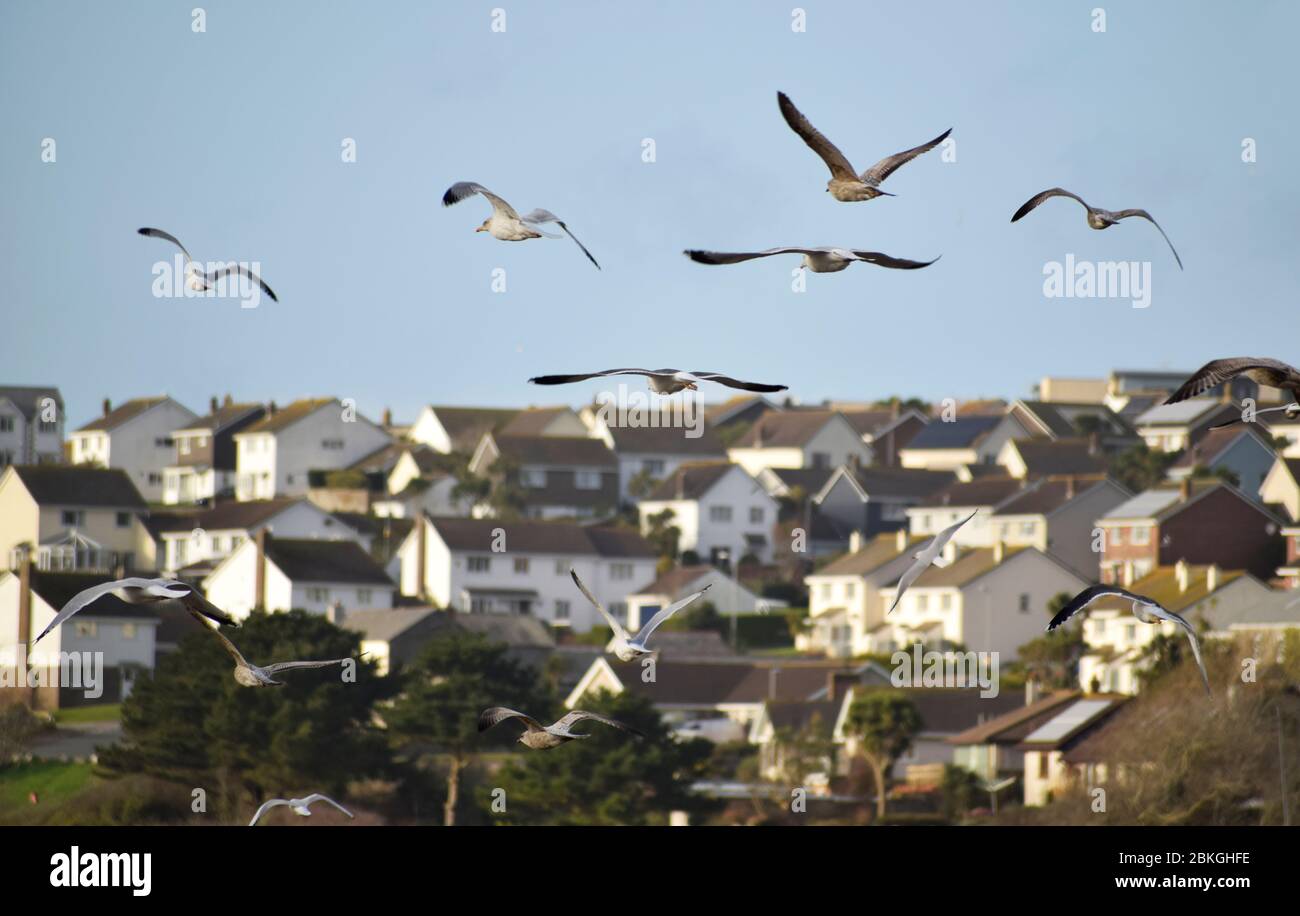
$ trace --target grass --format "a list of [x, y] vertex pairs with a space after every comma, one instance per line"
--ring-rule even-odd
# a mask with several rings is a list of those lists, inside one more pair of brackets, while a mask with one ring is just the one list
[[59, 803], [82, 791], [92, 779], [92, 765], [88, 763], [73, 763], [37, 760], [0, 769], [0, 821], [8, 820], [7, 816], [31, 808], [28, 796], [31, 791], [36, 791], [41, 806]]
[[106, 722], [119, 721], [121, 714], [121, 703], [116, 704], [103, 704], [83, 706], [60, 709], [53, 713], [54, 721], [59, 725], [63, 725], [96, 722]]

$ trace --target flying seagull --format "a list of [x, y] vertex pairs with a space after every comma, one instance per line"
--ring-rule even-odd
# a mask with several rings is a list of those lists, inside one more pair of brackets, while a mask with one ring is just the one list
[[919, 551], [913, 555], [914, 561], [902, 575], [897, 586], [896, 594], [888, 612], [891, 613], [896, 608], [904, 593], [931, 564], [935, 564], [946, 545], [959, 528], [971, 520], [977, 514], [978, 509], [966, 518], [944, 529]]
[[474, 232], [486, 231], [499, 240], [518, 241], [544, 237], [551, 238], [559, 237], [540, 231], [538, 225], [554, 222], [573, 240], [593, 264], [600, 270], [600, 266], [591, 254], [571, 232], [563, 221], [547, 210], [535, 209], [521, 217], [510, 204], [478, 183], [461, 181], [454, 184], [445, 192], [442, 199], [444, 206], [451, 206], [476, 194], [482, 194], [492, 205], [492, 214]]
[[575, 583], [587, 599], [603, 616], [615, 634], [612, 653], [624, 662], [652, 654], [654, 650], [646, 648], [646, 641], [657, 628], [676, 612], [696, 600], [710, 588], [711, 584], [707, 585], [702, 589], [658, 611], [638, 631], [636, 636], [632, 637], [621, 623], [612, 616], [592, 594], [578, 576], [575, 570], [571, 568], [570, 572]]
[[209, 628], [217, 637], [235, 661], [234, 679], [242, 686], [251, 687], [282, 686], [284, 682], [273, 679], [275, 675], [288, 670], [319, 668], [345, 663], [351, 659], [346, 658], [329, 660], [280, 662], [261, 667], [249, 663], [227, 637], [217, 629]]
[[191, 586], [177, 580], [130, 577], [96, 585], [77, 593], [65, 604], [46, 628], [33, 640], [33, 645], [72, 616], [106, 595], [111, 594], [124, 602], [134, 605], [145, 605], [174, 600], [179, 601], [195, 616], [207, 618], [217, 623], [237, 627], [239, 622], [212, 604]]
[[775, 392], [788, 389], [786, 385], [774, 385], [743, 381], [713, 372], [697, 371], [687, 372], [669, 368], [654, 370], [635, 368], [620, 368], [591, 373], [564, 375], [549, 375], [530, 378], [529, 382], [541, 385], [559, 385], [573, 383], [595, 378], [618, 375], [639, 375], [648, 377], [650, 389], [658, 394], [670, 394], [685, 390], [697, 390], [699, 382], [710, 381], [732, 388], [758, 392]]
[[1183, 268], [1180, 257], [1165, 232], [1146, 210], [1137, 208], [1114, 211], [1093, 207], [1076, 195], [1064, 189], [1057, 187], [1039, 193], [1024, 203], [1011, 218], [1011, 223], [1017, 221], [1048, 199], [1055, 197], [1067, 197], [1080, 203], [1087, 211], [1087, 223], [1092, 229], [1101, 230], [1114, 225], [1123, 219], [1136, 216], [1147, 220], [1155, 226], [1169, 246], [1180, 268]]
[[870, 200], [879, 196], [895, 196], [879, 189], [879, 185], [899, 167], [943, 142], [951, 132], [951, 128], [929, 142], [883, 159], [859, 176], [843, 153], [810, 123], [783, 92], [778, 92], [779, 108], [787, 123], [826, 164], [833, 175], [826, 188], [837, 201], [848, 202]]
[[146, 227], [136, 230], [143, 236], [162, 239], [176, 245], [185, 256], [186, 287], [197, 292], [209, 291], [217, 281], [232, 273], [242, 274], [257, 283], [272, 300], [278, 302], [278, 298], [268, 285], [256, 274], [246, 266], [232, 262], [219, 267], [211, 272], [205, 272], [201, 265], [194, 261], [180, 241], [174, 236], [160, 229]]
[[1151, 599], [1114, 585], [1097, 584], [1083, 590], [1055, 615], [1046, 628], [1050, 632], [1095, 601], [1103, 597], [1113, 596], [1132, 602], [1132, 614], [1140, 621], [1147, 624], [1154, 624], [1161, 620], [1170, 621], [1183, 629], [1191, 645], [1194, 657], [1201, 674], [1207, 695], [1212, 696], [1198, 638], [1193, 628], [1186, 619], [1174, 612], [1169, 611]]
[[490, 707], [482, 712], [478, 721], [478, 731], [483, 732], [508, 719], [515, 718], [523, 722], [526, 729], [517, 740], [527, 747], [538, 750], [550, 749], [572, 740], [590, 737], [590, 734], [574, 734], [570, 729], [581, 721], [592, 720], [630, 733], [637, 737], [645, 737], [642, 733], [618, 721], [595, 713], [578, 710], [572, 710], [552, 725], [546, 726], [526, 714], [503, 707]]
[[773, 248], [756, 252], [730, 253], [691, 249], [684, 252], [690, 259], [698, 263], [712, 265], [725, 265], [783, 254], [802, 254], [802, 268], [818, 273], [842, 271], [856, 261], [871, 263], [883, 267], [909, 270], [927, 267], [939, 259], [920, 261], [897, 258], [878, 252], [834, 247], [791, 247]]
[[306, 817], [311, 816], [310, 805], [321, 800], [336, 808], [350, 818], [354, 818], [353, 814], [341, 805], [323, 794], [315, 793], [304, 798], [280, 799], [271, 799], [263, 803], [257, 810], [248, 826], [252, 827], [256, 825], [262, 817], [269, 809], [279, 806], [287, 806], [296, 814]]
[[[1255, 411], [1255, 414], [1284, 411], [1288, 420], [1300, 416], [1300, 371], [1286, 363], [1270, 358], [1238, 357], [1214, 360], [1208, 363], [1191, 376], [1184, 384], [1166, 399], [1165, 404], [1172, 404], [1200, 395], [1237, 376], [1244, 375], [1258, 384], [1287, 390], [1294, 402], [1288, 405]], [[1244, 420], [1234, 420], [1227, 423], [1216, 425], [1215, 429], [1233, 425]]]

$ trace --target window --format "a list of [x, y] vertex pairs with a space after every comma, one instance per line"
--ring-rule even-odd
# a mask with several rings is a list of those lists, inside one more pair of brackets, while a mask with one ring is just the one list
[[329, 597], [329, 589], [324, 587], [311, 587], [306, 590], [307, 599], [312, 602], [322, 603], [328, 601]]
[[570, 602], [566, 600], [556, 600], [554, 618], [558, 622], [567, 622], [570, 618]]
[[764, 520], [764, 509], [761, 507], [751, 507], [749, 511], [749, 521], [753, 524], [761, 524]]
[[14, 453], [11, 451], [0, 451], [0, 467], [5, 467], [13, 463]]
[[0, 416], [0, 433], [9, 433], [14, 431], [15, 427], [14, 416]]
[[342, 450], [344, 447], [344, 440], [339, 438], [333, 438], [331, 439], [325, 439], [321, 441], [321, 447], [325, 450]]
[[1038, 756], [1039, 770], [1039, 778], [1044, 779], [1048, 778], [1049, 774], [1049, 758], [1047, 752], [1040, 752]]
[[83, 526], [85, 523], [85, 516], [84, 511], [78, 510], [63, 510], [61, 514], [61, 518], [63, 526]]
[[480, 556], [472, 556], [467, 558], [467, 571], [475, 573], [489, 573], [491, 561], [490, 557]]
[[58, 431], [58, 420], [41, 420], [39, 423], [39, 432], [44, 433], [53, 433]]
[[158, 472], [149, 472], [147, 476], [148, 484], [154, 486], [162, 484], [162, 475]]
[[199, 436], [197, 440], [197, 448], [205, 448], [207, 445], [207, 436]]
[[1019, 597], [1019, 610], [1023, 613], [1028, 613], [1030, 610], [1030, 595], [1027, 593], [1022, 593]]
[[1150, 543], [1150, 536], [1151, 530], [1149, 526], [1134, 526], [1131, 530], [1131, 543], [1134, 545], [1146, 545]]
[[1022, 536], [1029, 537], [1033, 537], [1036, 532], [1036, 523], [1031, 521], [1029, 522], [1022, 522], [1020, 528]]
[[855, 597], [856, 589], [856, 583], [852, 582], [847, 582], [844, 586], [844, 591], [846, 599], [852, 599]]
[[563, 576], [568, 574], [571, 565], [570, 561], [564, 560], [557, 560], [555, 563], [555, 574]]
[[1110, 544], [1113, 546], [1121, 546], [1123, 543], [1123, 529], [1117, 527], [1110, 530]]
[[97, 622], [92, 620], [80, 620], [76, 621], [75, 632], [78, 637], [95, 638], [98, 633]]
[[665, 461], [656, 459], [648, 459], [642, 462], [642, 468], [643, 472], [652, 477], [661, 477], [665, 470]]
[[924, 612], [928, 610], [928, 596], [923, 594], [916, 597], [916, 609], [920, 612]]
[[1134, 641], [1136, 637], [1136, 626], [1132, 624], [1128, 624], [1125, 628], [1125, 639], [1130, 642]]
[[369, 605], [372, 601], [372, 589], [366, 589], [358, 588], [356, 593], [358, 604], [363, 607]]
[[182, 455], [189, 455], [191, 452], [191, 441], [189, 437], [182, 437], [179, 441], [179, 453]]
[[520, 482], [522, 486], [532, 488], [543, 488], [546, 486], [547, 478], [545, 470], [535, 469], [521, 469], [520, 474]]
[[831, 465], [830, 454], [822, 452], [815, 452], [811, 454], [812, 462], [812, 467], [818, 469], [829, 468]]
[[132, 517], [131, 513], [125, 512], [116, 512], [115, 523], [117, 528], [125, 528], [130, 526]]
[[628, 580], [632, 578], [634, 573], [634, 566], [630, 563], [612, 563], [610, 567], [610, 576], [612, 580]]
[[176, 441], [171, 437], [155, 437], [155, 446], [158, 448], [163, 448], [170, 449], [174, 447]]
[[729, 506], [711, 506], [709, 510], [709, 521], [717, 523], [726, 523], [732, 521], [732, 508]]
[[627, 618], [627, 602], [614, 602], [609, 605], [609, 609], [614, 618], [621, 622], [625, 622]]
[[1105, 633], [1106, 627], [1106, 621], [1103, 619], [1096, 619], [1093, 623], [1094, 632], [1097, 637], [1101, 637]]
[[122, 637], [125, 639], [135, 639], [137, 635], [137, 624], [129, 622], [122, 625]]
[[514, 561], [514, 572], [517, 574], [526, 574], [529, 572], [530, 562], [528, 558], [516, 558]]
[[602, 476], [599, 471], [579, 470], [575, 472], [575, 486], [577, 489], [590, 490], [595, 490], [600, 489], [602, 481]]
[[952, 596], [949, 594], [943, 594], [940, 599], [941, 609], [946, 611], [951, 609], [952, 603]]

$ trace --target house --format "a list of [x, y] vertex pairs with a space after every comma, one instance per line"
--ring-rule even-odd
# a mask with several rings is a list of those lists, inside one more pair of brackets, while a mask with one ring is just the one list
[[990, 546], [997, 538], [992, 516], [995, 509], [1025, 489], [1025, 481], [1002, 474], [990, 474], [967, 480], [959, 480], [922, 499], [916, 506], [905, 509], [910, 532], [914, 535], [933, 536], [955, 523], [970, 518], [954, 535], [952, 543], [965, 547]]
[[111, 594], [97, 600], [31, 647], [31, 640], [42, 632], [69, 600], [79, 592], [109, 580], [112, 576], [101, 573], [44, 572], [25, 564], [17, 571], [0, 572], [0, 705], [15, 701], [36, 709], [50, 710], [90, 704], [119, 702], [129, 695], [140, 672], [153, 670], [155, 655], [154, 639], [159, 617], [149, 608], [127, 604]]
[[568, 407], [518, 409], [514, 408], [473, 408], [429, 405], [422, 410], [409, 432], [411, 442], [427, 445], [442, 454], [458, 453], [468, 455], [473, 453], [485, 435], [492, 433], [527, 436], [585, 436], [588, 430], [579, 417]]
[[1095, 442], [1094, 452], [1110, 455], [1127, 450], [1139, 441], [1136, 432], [1124, 418], [1105, 405], [1102, 400], [1078, 402], [1021, 399], [1014, 401], [1008, 409], [1032, 438], [1053, 440], [1082, 438]]
[[1279, 418], [1271, 414], [1266, 433], [1278, 441], [1279, 456], [1289, 458], [1300, 458], [1300, 419], [1291, 419]]
[[651, 484], [663, 480], [685, 462], [726, 461], [726, 450], [714, 431], [704, 422], [696, 429], [671, 425], [672, 415], [649, 413], [646, 426], [611, 426], [603, 416], [598, 414], [592, 420], [591, 435], [603, 442], [616, 456], [618, 465], [619, 497], [621, 503], [635, 502], [637, 497], [629, 490], [635, 479]]
[[[1003, 662], [1015, 660], [1020, 646], [1042, 634], [1048, 619], [1047, 609], [1051, 599], [1062, 593], [1075, 594], [1090, 583], [1059, 560], [1033, 547], [1009, 547], [999, 540], [990, 547], [958, 551], [950, 541], [945, 550], [948, 566], [930, 566], [908, 588], [892, 615], [866, 635], [868, 652], [889, 652], [919, 643], [927, 648], [945, 651], [959, 646], [975, 652], [998, 652]], [[879, 589], [879, 597], [887, 609], [897, 594], [896, 583]]]
[[201, 512], [176, 518], [160, 526], [158, 534], [162, 544], [160, 567], [168, 575], [183, 573], [189, 581], [201, 580], [243, 543], [253, 539], [259, 530], [267, 529], [279, 538], [303, 539], [348, 540], [366, 544], [361, 533], [305, 499], [281, 498], [244, 502], [223, 502]]
[[64, 422], [64, 408], [62, 396], [57, 388], [41, 386], [0, 386], [0, 471], [12, 464], [22, 465], [59, 463], [63, 462]]
[[899, 453], [901, 465], [906, 468], [918, 468], [932, 470], [954, 470], [966, 465], [993, 464], [1003, 445], [1011, 438], [1029, 436], [1028, 432], [1014, 416], [993, 414], [960, 414], [950, 421], [940, 419], [930, 423], [917, 433]]
[[1080, 775], [1066, 759], [1069, 752], [1099, 729], [1129, 701], [1129, 697], [1106, 694], [1091, 694], [1074, 698], [1052, 710], [1052, 715], [1028, 733], [1016, 748], [1023, 757], [1023, 803], [1027, 806], [1041, 806], [1050, 803], [1054, 796], [1070, 788]]
[[845, 532], [843, 541], [847, 541], [847, 531], [858, 531], [866, 538], [909, 526], [907, 509], [918, 505], [924, 500], [957, 482], [952, 472], [909, 468], [872, 466], [866, 467], [847, 465], [836, 468], [821, 488], [813, 493], [811, 501], [816, 514], [833, 522], [838, 529]]
[[511, 614], [484, 613], [467, 615], [437, 610], [427, 605], [346, 611], [341, 626], [362, 634], [361, 651], [378, 663], [378, 672], [381, 676], [396, 672], [417, 659], [430, 642], [451, 631], [478, 633], [495, 643], [505, 645], [509, 658], [540, 672], [554, 650], [555, 642], [546, 626], [536, 618]]
[[670, 523], [679, 530], [678, 549], [682, 553], [690, 552], [714, 565], [735, 564], [750, 556], [762, 563], [770, 562], [773, 555], [772, 531], [778, 516], [778, 504], [741, 465], [722, 462], [683, 464], [657, 486], [638, 505], [642, 534], [649, 532], [652, 517], [667, 510], [673, 513]]
[[16, 569], [22, 558], [30, 554], [39, 570], [102, 573], [122, 569], [128, 572], [157, 569], [154, 541], [144, 522], [148, 509], [125, 469], [49, 465], [11, 466], [0, 473], [0, 564]]
[[[814, 736], [832, 747], [834, 726], [841, 706], [841, 697], [837, 696], [821, 700], [767, 700], [747, 732], [747, 743], [759, 746], [759, 773], [762, 778], [771, 781], [789, 780], [801, 785], [806, 785], [811, 772], [791, 772], [790, 768], [796, 761], [789, 759], [786, 748], [792, 738]], [[835, 771], [833, 755], [829, 755], [819, 764], [812, 764], [828, 777]]]
[[158, 503], [163, 497], [165, 468], [174, 463], [174, 431], [189, 426], [198, 416], [168, 396], [132, 399], [114, 408], [108, 399], [104, 399], [102, 415], [69, 434], [70, 462], [125, 471], [133, 484], [147, 502]]
[[1206, 470], [1214, 475], [1227, 474], [1227, 479], [1247, 495], [1256, 497], [1276, 459], [1273, 445], [1251, 424], [1240, 424], [1235, 426], [1208, 431], [1194, 443], [1169, 467], [1167, 474], [1171, 480], [1180, 480]]
[[1300, 521], [1300, 458], [1277, 455], [1260, 485], [1258, 492], [1259, 500], [1278, 516], [1293, 522]]
[[740, 465], [752, 476], [765, 468], [832, 468], [852, 461], [862, 465], [872, 464], [872, 450], [862, 439], [861, 435], [840, 411], [822, 410], [796, 410], [764, 413], [728, 450], [729, 460]]
[[760, 395], [739, 395], [723, 402], [705, 406], [705, 422], [726, 441], [733, 441], [741, 435], [760, 417], [768, 412], [779, 411], [781, 408]]
[[908, 445], [918, 432], [931, 421], [917, 409], [910, 408], [903, 410], [895, 401], [889, 408], [843, 409], [842, 413], [872, 452], [876, 466], [897, 467], [900, 463], [900, 451]]
[[264, 526], [220, 562], [205, 581], [206, 598], [240, 620], [259, 607], [273, 613], [297, 609], [338, 618], [349, 610], [392, 607], [397, 591], [396, 585], [361, 545], [352, 540], [299, 539], [272, 537]]
[[[493, 479], [495, 484], [517, 488], [521, 503], [520, 510], [526, 517], [541, 519], [564, 518], [589, 518], [613, 514], [619, 503], [618, 458], [601, 440], [585, 436], [520, 436], [488, 433], [484, 436], [467, 467], [472, 474]], [[485, 515], [491, 511], [487, 506], [475, 506], [474, 515]]]
[[219, 404], [214, 396], [211, 400], [209, 414], [171, 432], [175, 447], [174, 463], [164, 468], [162, 503], [169, 505], [199, 503], [221, 497], [234, 497], [236, 481], [236, 448], [234, 435], [261, 419], [266, 409], [260, 404], [236, 404], [228, 396], [224, 404]]
[[334, 398], [313, 398], [296, 401], [281, 409], [271, 404], [262, 418], [233, 435], [236, 446], [236, 497], [242, 501], [306, 495], [311, 487], [310, 473], [342, 470], [390, 444], [389, 436], [383, 429]]
[[707, 565], [673, 567], [656, 577], [653, 581], [627, 596], [628, 611], [627, 624], [629, 630], [635, 632], [662, 608], [706, 588], [710, 590], [697, 601], [711, 603], [722, 615], [735, 615], [761, 613], [783, 606], [784, 602], [760, 597], [715, 567]]
[[989, 522], [995, 537], [1010, 546], [1032, 546], [1059, 559], [1081, 576], [1091, 580], [1098, 575], [1099, 555], [1094, 549], [1096, 538], [1094, 534], [1095, 520], [1132, 497], [1131, 493], [1115, 482], [1103, 476], [1084, 477], [1066, 475], [1045, 477], [1034, 481], [994, 509]]
[[[1232, 402], [1201, 397], [1172, 404], [1157, 404], [1135, 418], [1133, 424], [1138, 434], [1151, 450], [1167, 452], [1179, 452], [1198, 442], [1213, 426], [1240, 419], [1243, 411]], [[1263, 421], [1257, 421], [1264, 427]]]
[[1023, 779], [1025, 767], [1024, 752], [1021, 747], [1025, 739], [1054, 718], [1068, 705], [1082, 696], [1079, 690], [1058, 690], [1041, 697], [1037, 696], [1031, 680], [1026, 690], [1026, 704], [987, 720], [948, 738], [947, 743], [952, 749], [952, 763], [973, 773], [987, 784], [1008, 777]]
[[1089, 475], [1104, 474], [1107, 469], [1107, 462], [1097, 450], [1094, 442], [1087, 438], [1061, 438], [1053, 440], [1041, 438], [1016, 438], [1008, 441], [998, 453], [996, 463], [1005, 468], [1010, 476], [1022, 479], [1032, 479], [1052, 475]]
[[1106, 379], [1049, 377], [1043, 377], [1035, 390], [1042, 403], [1103, 404], [1106, 395], [1108, 384]]
[[[1159, 603], [1163, 607], [1184, 617], [1196, 628], [1202, 621], [1213, 631], [1225, 635], [1231, 630], [1249, 629], [1252, 622], [1262, 628], [1278, 623], [1279, 596], [1256, 578], [1239, 570], [1225, 570], [1213, 564], [1199, 567], [1180, 560], [1172, 565], [1159, 567], [1124, 586]], [[1079, 662], [1079, 683], [1083, 688], [1132, 695], [1140, 690], [1140, 673], [1148, 663], [1147, 648], [1158, 633], [1182, 639], [1182, 630], [1167, 620], [1154, 625], [1141, 623], [1132, 615], [1132, 602], [1103, 598], [1089, 606], [1081, 631], [1088, 650]], [[1287, 615], [1292, 625], [1300, 624], [1300, 608]]]
[[529, 520], [506, 522], [489, 519], [435, 517], [422, 515], [399, 548], [401, 594], [434, 602], [438, 607], [472, 613], [508, 612], [535, 616], [551, 624], [583, 632], [605, 622], [577, 589], [569, 574], [572, 568], [612, 615], [626, 619], [628, 596], [640, 583], [654, 578], [656, 557], [650, 545], [632, 529], [569, 522]]
[[1283, 562], [1284, 546], [1279, 535], [1285, 521], [1231, 485], [1214, 480], [1183, 480], [1176, 486], [1162, 486], [1145, 491], [1099, 517], [1096, 523], [1102, 537], [1100, 568], [1102, 582], [1111, 583], [1140, 580], [1159, 566], [1172, 566], [1179, 560], [1198, 565], [1218, 564], [1221, 568], [1246, 570], [1266, 581]]

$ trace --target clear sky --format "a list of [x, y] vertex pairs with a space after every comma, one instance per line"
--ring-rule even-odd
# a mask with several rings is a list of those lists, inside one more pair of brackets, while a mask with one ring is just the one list
[[[422, 403], [504, 405], [587, 401], [598, 385], [543, 391], [525, 383], [530, 375], [634, 365], [706, 369], [787, 385], [800, 400], [1027, 395], [1041, 375], [1100, 376], [1113, 368], [1195, 368], [1213, 356], [1268, 355], [1296, 362], [1300, 192], [1294, 37], [1300, 29], [1300, 6], [1287, 2], [805, 2], [807, 32], [791, 31], [793, 2], [224, 2], [18, 2], [0, 3], [0, 269], [4, 282], [0, 383], [60, 385], [74, 426], [96, 414], [101, 400], [167, 392], [201, 413], [212, 393], [283, 403], [306, 394], [351, 397], [375, 419], [386, 405], [409, 421]], [[134, 232], [145, 224], [175, 232], [199, 260], [257, 260], [281, 301], [243, 310], [235, 300], [153, 298], [151, 268], [171, 250]], [[955, 163], [933, 152], [899, 169], [884, 186], [899, 196], [846, 205], [825, 194], [826, 169], [779, 117], [775, 92], [782, 88], [859, 168], [953, 128]], [[857, 265], [840, 274], [809, 275], [804, 294], [790, 291], [794, 256], [712, 268], [688, 262], [681, 249], [749, 250], [787, 244], [845, 245], [940, 262], [915, 273]], [[605, 268], [597, 272], [568, 240], [504, 243], [472, 231], [489, 213], [481, 198], [443, 209], [440, 194], [460, 179], [479, 180], [523, 210], [541, 206], [561, 215]], [[1152, 307], [1134, 310], [1126, 300], [1044, 298], [1043, 264], [1066, 258], [1151, 262]], [[1009, 215], [1035, 191], [1061, 184], [1103, 208], [1147, 207], [1170, 235], [1187, 268], [1180, 274], [1155, 228], [1136, 220], [1094, 233], [1075, 204], [1056, 199], [1013, 226]], [[1242, 163], [1242, 140], [1256, 140], [1258, 162]], [[203, 6], [207, 32], [192, 32], [191, 9]], [[505, 268], [507, 292], [492, 292], [492, 269]], [[491, 31], [493, 7], [506, 10], [506, 32]], [[40, 160], [45, 137], [56, 140], [57, 162]], [[341, 142], [356, 140], [357, 162], [342, 162]], [[642, 162], [642, 139], [655, 140], [656, 162]], [[1092, 31], [1095, 6], [1106, 9], [1106, 32]]]

